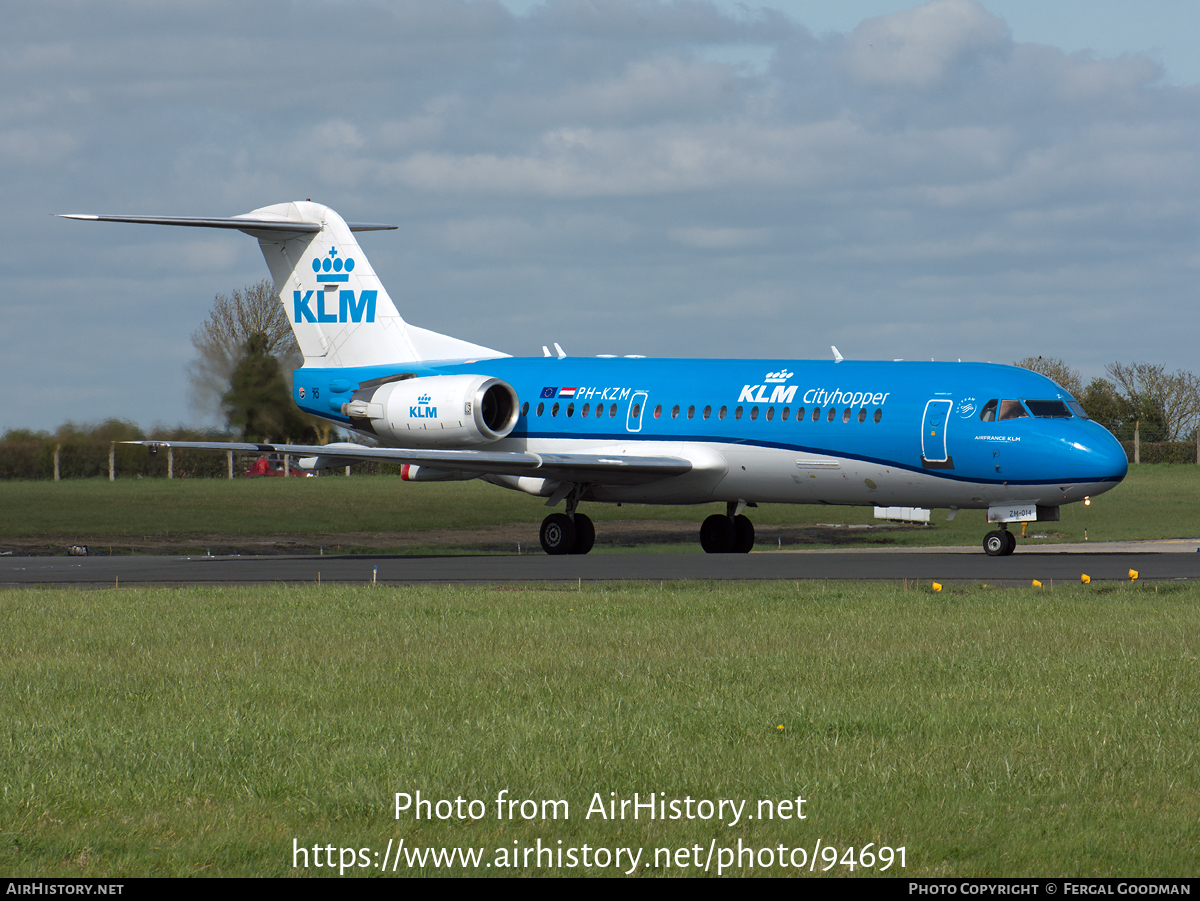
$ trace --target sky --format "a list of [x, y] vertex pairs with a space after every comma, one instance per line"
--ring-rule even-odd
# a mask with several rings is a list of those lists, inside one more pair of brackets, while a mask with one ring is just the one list
[[832, 344], [848, 359], [1014, 360], [1037, 355], [1063, 358], [1090, 379], [1119, 359], [1200, 372], [1195, 333], [1199, 240], [1200, 62], [1183, 42], [1200, 31], [1200, 5], [1171, 2], [972, 0], [736, 3], [695, 0], [477, 0], [288, 0], [9, 4], [0, 45], [1, 260], [9, 274], [2, 307], [0, 431], [125, 418], [141, 425], [220, 422], [188, 402], [192, 339], [216, 296], [266, 276], [255, 240], [241, 234], [61, 220], [54, 213], [230, 216], [284, 200], [314, 198], [351, 220], [395, 223], [397, 231], [360, 234], [360, 243], [407, 321], [519, 356], [556, 341], [572, 356], [607, 353], [683, 357], [829, 358]]

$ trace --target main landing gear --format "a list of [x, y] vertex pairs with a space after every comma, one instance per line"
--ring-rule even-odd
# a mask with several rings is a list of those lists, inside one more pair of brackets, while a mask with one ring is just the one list
[[576, 512], [572, 514], [560, 513], [551, 514], [544, 519], [540, 532], [540, 542], [545, 552], [550, 555], [579, 554], [586, 554], [592, 549], [595, 539], [595, 530], [592, 521], [584, 514]]
[[983, 541], [983, 548], [988, 556], [1007, 556], [1013, 553], [1017, 545], [1016, 536], [1005, 528], [988, 532]]
[[754, 545], [755, 533], [753, 525], [747, 517], [736, 511], [740, 505], [731, 502], [727, 504], [727, 515], [715, 514], [705, 519], [700, 529], [700, 540], [703, 550], [707, 553], [748, 553]]
[[576, 511], [583, 489], [579, 486], [573, 486], [565, 498], [567, 513], [552, 513], [544, 519], [540, 531], [540, 542], [545, 552], [550, 555], [587, 554], [593, 547], [595, 540], [595, 528], [589, 517]]

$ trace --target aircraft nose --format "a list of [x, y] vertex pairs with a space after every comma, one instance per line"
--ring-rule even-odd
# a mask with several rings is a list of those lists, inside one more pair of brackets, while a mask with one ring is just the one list
[[1086, 435], [1082, 435], [1075, 443], [1077, 463], [1104, 480], [1119, 481], [1125, 477], [1128, 471], [1128, 459], [1124, 448], [1107, 430], [1095, 423], [1086, 423], [1089, 427]]

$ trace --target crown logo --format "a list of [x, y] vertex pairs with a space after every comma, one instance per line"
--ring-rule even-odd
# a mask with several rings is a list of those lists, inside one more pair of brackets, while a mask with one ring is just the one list
[[763, 380], [767, 383], [783, 383], [793, 376], [793, 372], [784, 370], [777, 372], [768, 372]]
[[343, 258], [339, 256], [336, 247], [331, 247], [328, 253], [324, 259], [313, 258], [312, 263], [313, 270], [317, 275], [317, 283], [344, 283], [348, 281], [348, 274], [354, 270], [355, 262], [353, 258]]
[[418, 404], [423, 405], [428, 405], [431, 399], [430, 395], [426, 395], [419, 396], [418, 400]]

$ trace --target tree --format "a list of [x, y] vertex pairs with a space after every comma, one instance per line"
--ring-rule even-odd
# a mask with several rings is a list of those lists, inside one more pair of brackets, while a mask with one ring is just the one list
[[194, 408], [216, 414], [223, 409], [225, 394], [230, 390], [233, 374], [251, 337], [257, 334], [263, 338], [266, 353], [275, 357], [284, 371], [290, 394], [290, 370], [300, 363], [299, 352], [284, 305], [279, 300], [270, 281], [264, 280], [232, 295], [217, 294], [207, 320], [191, 337], [198, 356], [188, 369], [192, 390], [191, 402]]
[[1131, 407], [1133, 418], [1141, 423], [1140, 432], [1145, 441], [1181, 441], [1195, 427], [1200, 414], [1200, 379], [1190, 372], [1182, 370], [1168, 374], [1162, 364], [1136, 363], [1128, 364], [1114, 363], [1106, 366], [1106, 371]]
[[222, 395], [222, 403], [229, 425], [237, 429], [244, 441], [288, 441], [302, 443], [314, 443], [318, 436], [310, 420], [292, 402], [291, 393], [278, 360], [270, 351], [270, 337], [256, 331], [244, 344], [231, 376], [228, 390]]
[[1134, 423], [1136, 419], [1134, 407], [1113, 383], [1103, 378], [1094, 378], [1077, 398], [1090, 418], [1102, 425], [1120, 440], [1132, 440]]
[[1013, 365], [1042, 374], [1055, 382], [1078, 400], [1083, 391], [1082, 383], [1078, 371], [1072, 368], [1062, 360], [1057, 358], [1046, 358], [1040, 357], [1028, 357], [1014, 363]]

